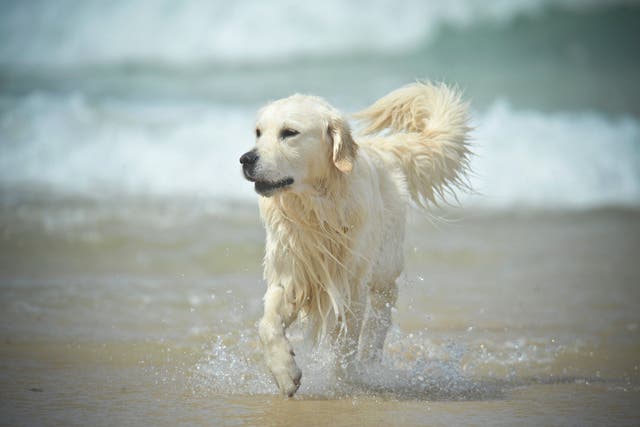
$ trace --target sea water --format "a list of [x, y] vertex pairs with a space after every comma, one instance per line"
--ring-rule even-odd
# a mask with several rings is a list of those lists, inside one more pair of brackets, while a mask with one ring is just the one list
[[[634, 424], [638, 424], [640, 273], [636, 260], [640, 247], [640, 85], [637, 80], [640, 58], [635, 53], [640, 9], [636, 3], [568, 0], [492, 2], [380, 1], [360, 2], [150, 2], [2, 2], [0, 17], [0, 287], [1, 349], [0, 424], [13, 425], [216, 424], [223, 425], [304, 424], [449, 425], [472, 420], [478, 424]], [[407, 268], [400, 280], [400, 298], [380, 366], [362, 368], [349, 380], [332, 374], [333, 355], [326, 346], [315, 347], [305, 340], [304, 325], [295, 324], [290, 333], [304, 375], [296, 401], [281, 400], [264, 364], [256, 332], [264, 287], [260, 270], [264, 239], [252, 186], [242, 179], [237, 158], [252, 146], [255, 113], [265, 102], [297, 92], [321, 95], [347, 114], [358, 111], [389, 91], [420, 78], [456, 84], [471, 102], [473, 193], [460, 195], [461, 209], [410, 214], [406, 247]]]

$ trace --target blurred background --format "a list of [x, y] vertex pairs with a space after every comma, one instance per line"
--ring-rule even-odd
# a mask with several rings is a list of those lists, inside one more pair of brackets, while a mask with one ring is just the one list
[[[0, 414], [7, 425], [179, 425], [176, 418], [197, 425], [284, 425], [305, 412], [312, 419], [344, 420], [356, 412], [365, 425], [423, 425], [426, 415], [436, 425], [469, 424], [469, 415], [486, 417], [479, 424], [512, 426], [528, 416], [533, 425], [572, 425], [638, 424], [640, 329], [640, 59], [640, 2], [618, 0], [378, 0], [360, 1], [58, 0], [0, 1]], [[462, 209], [435, 212], [455, 221], [439, 221], [420, 213], [409, 215], [407, 239], [407, 269], [400, 281], [400, 298], [382, 366], [353, 387], [330, 376], [331, 353], [306, 347], [300, 329], [291, 334], [304, 373], [299, 405], [251, 396], [276, 392], [263, 363], [254, 324], [261, 315], [261, 260], [265, 244], [252, 185], [242, 178], [238, 158], [253, 145], [255, 112], [266, 102], [298, 92], [319, 95], [347, 114], [360, 110], [383, 95], [420, 78], [458, 85], [472, 105], [473, 193], [461, 196]], [[475, 400], [492, 402], [485, 405], [464, 405]]]
[[319, 3], [243, 1], [31, 1], [2, 1], [0, 20], [0, 183], [3, 201], [37, 190], [49, 196], [114, 197], [198, 197], [225, 203], [230, 200], [255, 201], [250, 185], [240, 179], [237, 157], [251, 146], [255, 110], [268, 101], [297, 92], [321, 95], [344, 112], [355, 112], [391, 90], [418, 79], [441, 80], [461, 87], [474, 108], [475, 187], [482, 195], [471, 204], [489, 208], [578, 208], [611, 205], [640, 205], [640, 57], [638, 51], [640, 4], [632, 1], [559, 0], [472, 1], [324, 1]]

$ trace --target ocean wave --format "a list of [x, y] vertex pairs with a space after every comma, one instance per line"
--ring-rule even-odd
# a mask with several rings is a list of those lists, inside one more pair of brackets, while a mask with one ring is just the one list
[[[235, 200], [255, 201], [252, 186], [242, 178], [238, 161], [239, 156], [253, 145], [252, 127], [257, 105], [232, 106], [201, 103], [140, 103], [111, 100], [91, 100], [79, 95], [61, 96], [39, 94], [20, 98], [0, 98], [0, 185], [4, 197], [28, 187], [50, 188], [52, 194], [103, 197], [107, 195], [121, 195], [164, 197], [191, 196], [223, 201]], [[632, 117], [611, 118], [595, 112], [547, 113], [514, 109], [507, 102], [497, 102], [485, 111], [475, 113], [473, 140], [474, 151], [472, 184], [478, 194], [463, 199], [463, 205], [500, 209], [519, 207], [550, 208], [584, 208], [609, 205], [640, 206], [640, 121]]]
[[444, 26], [462, 27], [485, 22], [503, 24], [523, 15], [536, 14], [549, 7], [561, 7], [576, 10], [603, 5], [596, 0], [522, 0], [479, 2], [474, 0], [440, 1], [405, 0], [399, 3], [393, 0], [375, 0], [366, 4], [334, 0], [298, 3], [285, 0], [268, 2], [254, 1], [233, 2], [193, 0], [179, 2], [147, 0], [105, 2], [64, 0], [54, 2], [44, 1], [3, 1], [3, 12], [0, 16], [0, 64], [69, 66], [140, 62], [163, 63], [177, 65], [228, 62], [259, 62], [280, 60], [294, 56], [342, 55], [358, 51], [373, 52], [405, 52], [430, 42]]
[[629, 116], [615, 119], [595, 112], [545, 113], [534, 111], [513, 110], [505, 101], [498, 101], [489, 110], [476, 116], [475, 149], [477, 155], [472, 163], [475, 173], [472, 186], [480, 193], [471, 199], [474, 204], [491, 207], [582, 208], [610, 205], [636, 206], [640, 204], [640, 121]]
[[115, 101], [92, 103], [79, 94], [60, 98], [55, 96], [31, 95], [10, 106], [1, 102], [0, 135], [4, 143], [0, 145], [0, 180], [4, 186], [42, 186], [63, 194], [97, 195], [102, 194], [125, 194], [159, 196], [176, 195], [201, 195], [219, 198], [247, 198], [252, 190], [238, 183], [242, 181], [237, 159], [242, 150], [251, 144], [252, 114], [247, 110], [235, 110], [231, 107], [213, 107], [197, 104], [138, 104]]

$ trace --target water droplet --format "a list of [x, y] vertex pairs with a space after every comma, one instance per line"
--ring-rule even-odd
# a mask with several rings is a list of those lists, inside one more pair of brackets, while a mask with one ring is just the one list
[[188, 300], [189, 304], [193, 307], [198, 306], [201, 304], [201, 298], [198, 296], [194, 294], [190, 294], [189, 296], [188, 294]]

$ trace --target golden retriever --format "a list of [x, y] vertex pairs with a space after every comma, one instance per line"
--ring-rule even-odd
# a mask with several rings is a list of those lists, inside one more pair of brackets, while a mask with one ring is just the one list
[[406, 208], [411, 201], [423, 207], [436, 203], [457, 188], [465, 186], [470, 152], [468, 148], [468, 108], [458, 92], [444, 85], [418, 82], [394, 91], [354, 116], [363, 124], [363, 132], [355, 140], [345, 117], [321, 98], [297, 94], [268, 104], [257, 115], [255, 148], [240, 157], [245, 178], [254, 184], [267, 234], [264, 275], [268, 287], [264, 299], [264, 315], [259, 323], [259, 335], [263, 345], [266, 362], [281, 392], [291, 398], [300, 386], [301, 372], [294, 359], [295, 353], [284, 332], [297, 317], [305, 317], [316, 340], [330, 339], [337, 351], [337, 368], [348, 371], [357, 363], [370, 363], [380, 359], [398, 291], [396, 281], [403, 268], [403, 246]]

